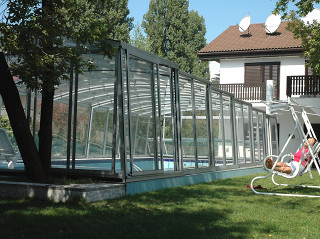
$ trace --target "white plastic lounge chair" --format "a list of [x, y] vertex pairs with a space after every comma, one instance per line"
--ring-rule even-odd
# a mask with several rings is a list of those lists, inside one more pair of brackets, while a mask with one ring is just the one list
[[[254, 182], [259, 179], [263, 179], [267, 178], [272, 175], [272, 181], [275, 185], [280, 186], [295, 186], [299, 187], [320, 188], [320, 186], [306, 185], [298, 185], [284, 184], [280, 184], [275, 181], [275, 175], [277, 175], [290, 179], [301, 175], [309, 171], [310, 177], [312, 179], [311, 169], [310, 171], [312, 165], [315, 165], [320, 177], [320, 169], [319, 164], [320, 164], [318, 155], [320, 151], [320, 146], [319, 142], [315, 143], [311, 148], [307, 140], [307, 136], [317, 139], [307, 116], [306, 112], [302, 108], [302, 117], [305, 125], [308, 131], [305, 134], [301, 124], [293, 108], [294, 107], [290, 107], [290, 111], [294, 120], [295, 126], [288, 139], [281, 151], [279, 155], [269, 155], [263, 160], [264, 169], [270, 172], [265, 176], [259, 176], [252, 179], [250, 186], [253, 192], [257, 194], [270, 195], [286, 196], [309, 197], [320, 197], [320, 196], [316, 195], [309, 195], [277, 193], [260, 192], [255, 190], [253, 186]], [[283, 161], [285, 157], [289, 156], [289, 154], [284, 155], [284, 152], [295, 133], [299, 135], [303, 140], [303, 141], [299, 148], [303, 147], [305, 142], [309, 149], [307, 154], [301, 156], [300, 164], [297, 166], [298, 170], [304, 158], [308, 158], [309, 159], [305, 168], [303, 171], [296, 170], [290, 174], [281, 173], [274, 170], [275, 166], [278, 162]], [[275, 158], [273, 167], [271, 169], [265, 168], [266, 160], [270, 157], [274, 160]]]
[[9, 169], [13, 169], [14, 168], [17, 161], [21, 156], [20, 157], [20, 153], [16, 153], [12, 144], [11, 143], [9, 138], [5, 130], [1, 128], [0, 129], [0, 162], [3, 163], [7, 163]]

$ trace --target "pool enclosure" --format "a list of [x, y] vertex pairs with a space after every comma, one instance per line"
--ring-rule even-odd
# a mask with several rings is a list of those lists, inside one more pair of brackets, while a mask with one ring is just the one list
[[[117, 53], [110, 59], [93, 50], [82, 56], [92, 60], [96, 67], [92, 71], [79, 74], [74, 71], [70, 74], [71, 80], [62, 83], [55, 91], [53, 121], [52, 167], [55, 171], [98, 175], [123, 181], [137, 177], [152, 175], [179, 175], [224, 170], [261, 165], [264, 155], [278, 153], [277, 120], [260, 110], [252, 108], [251, 104], [238, 100], [232, 95], [213, 87], [211, 82], [180, 71], [177, 64], [118, 41], [111, 41]], [[26, 114], [31, 120], [31, 127], [36, 143], [42, 97], [38, 94], [21, 89], [22, 98], [26, 108]], [[0, 113], [5, 117], [5, 110], [0, 98], [0, 105], [3, 109]]]

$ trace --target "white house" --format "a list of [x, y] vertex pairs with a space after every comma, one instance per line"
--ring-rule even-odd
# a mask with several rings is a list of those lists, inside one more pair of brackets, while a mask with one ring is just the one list
[[[202, 60], [215, 61], [220, 63], [220, 84], [215, 85], [219, 88], [233, 93], [238, 98], [251, 102], [254, 107], [262, 108], [271, 113], [274, 112], [275, 105], [284, 104], [290, 102], [304, 107], [310, 113], [309, 118], [318, 137], [320, 139], [320, 104], [319, 77], [312, 75], [311, 71], [306, 65], [307, 60], [303, 57], [303, 51], [300, 39], [295, 39], [290, 31], [286, 30], [287, 22], [281, 22], [276, 31], [271, 34], [267, 33], [263, 23], [257, 24], [251, 24], [248, 31], [240, 32], [238, 26], [231, 26], [227, 29], [215, 39], [197, 53]], [[288, 111], [277, 111], [279, 142], [280, 149], [286, 141], [293, 126], [293, 121], [288, 119], [292, 116]], [[297, 145], [301, 142], [298, 136], [295, 140]], [[301, 111], [301, 107], [297, 106], [297, 111]]]

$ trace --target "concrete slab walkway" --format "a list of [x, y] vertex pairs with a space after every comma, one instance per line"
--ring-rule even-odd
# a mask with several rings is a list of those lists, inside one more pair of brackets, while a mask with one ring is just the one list
[[94, 184], [84, 184], [62, 185], [45, 184], [35, 183], [18, 182], [4, 181], [0, 181], [0, 198], [13, 198], [17, 199], [22, 198], [33, 198], [46, 200], [50, 200], [56, 202], [65, 202], [77, 198], [81, 198], [88, 202], [93, 202], [110, 199], [123, 197], [126, 195], [125, 188], [125, 184], [100, 183]]

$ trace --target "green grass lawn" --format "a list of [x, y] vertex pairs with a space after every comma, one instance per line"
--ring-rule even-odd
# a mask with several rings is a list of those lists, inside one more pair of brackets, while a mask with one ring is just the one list
[[[174, 238], [202, 238], [320, 238], [320, 198], [304, 198], [256, 195], [246, 187], [254, 176], [246, 176], [229, 179], [214, 181], [210, 183], [179, 187], [126, 197], [121, 199], [110, 200], [91, 204], [80, 201], [76, 201], [64, 204], [47, 202], [35, 200], [0, 200], [0, 238], [56, 238], [140, 238], [159, 238], [163, 239]], [[311, 193], [320, 195], [320, 190], [295, 189], [291, 188], [284, 189], [276, 186], [269, 179], [257, 181], [270, 192]], [[297, 183], [312, 183], [320, 186], [320, 176], [314, 173], [314, 178], [310, 179], [308, 174], [293, 180]], [[284, 178], [280, 181], [289, 181]]]

